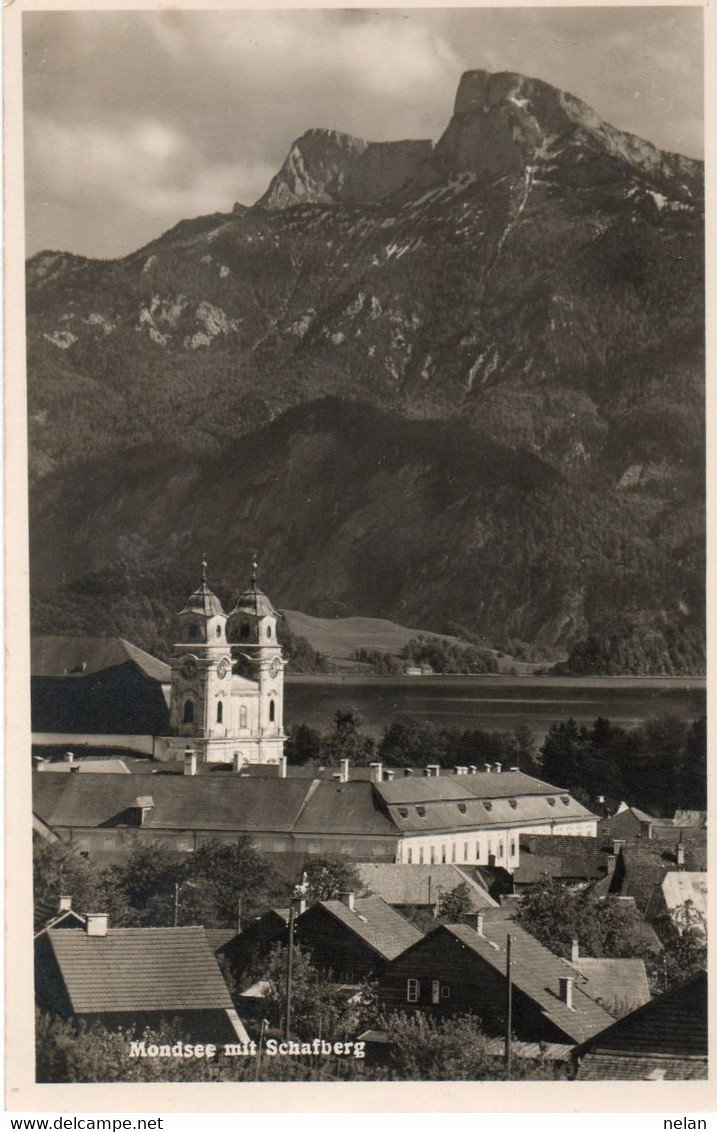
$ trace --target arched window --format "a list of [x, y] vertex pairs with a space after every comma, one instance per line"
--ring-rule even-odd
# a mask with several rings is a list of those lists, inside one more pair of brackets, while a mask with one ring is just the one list
[[198, 635], [198, 626], [194, 623], [190, 623], [188, 627], [188, 637], [191, 639], [197, 639]]
[[220, 638], [222, 630], [220, 624], [218, 624], [216, 628], [216, 636]]
[[270, 625], [268, 626], [267, 627], [267, 637], [271, 639], [272, 634], [272, 630]]
[[239, 711], [239, 724], [240, 728], [247, 728], [247, 711], [246, 707], [242, 706]]
[[217, 704], [216, 720], [220, 725], [223, 721], [223, 704], [220, 700]]
[[194, 703], [190, 700], [186, 700], [184, 703], [183, 714], [183, 718], [182, 722], [185, 724], [190, 724], [194, 722]]
[[270, 722], [275, 722], [275, 704], [272, 699], [269, 706], [269, 718]]

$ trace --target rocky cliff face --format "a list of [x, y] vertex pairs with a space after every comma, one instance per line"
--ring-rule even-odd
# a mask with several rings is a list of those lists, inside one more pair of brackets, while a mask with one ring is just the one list
[[[522, 520], [514, 519], [508, 543], [480, 495], [467, 527], [446, 528], [446, 554], [465, 558], [467, 573], [451, 583], [451, 591], [491, 563], [497, 585], [470, 609], [470, 629], [482, 633], [502, 618], [520, 637], [558, 635], [564, 645], [599, 626], [634, 623], [642, 634], [698, 625], [701, 615], [703, 404], [703, 213], [700, 163], [665, 153], [608, 125], [579, 100], [542, 82], [510, 74], [467, 73], [461, 81], [451, 122], [434, 150], [428, 142], [370, 143], [318, 129], [300, 138], [257, 206], [182, 222], [147, 247], [110, 264], [52, 252], [33, 257], [27, 271], [29, 414], [32, 471], [39, 501], [56, 484], [70, 507], [79, 483], [72, 470], [79, 460], [109, 461], [117, 498], [132, 493], [132, 522], [177, 547], [189, 529], [176, 514], [176, 531], [130, 487], [150, 476], [147, 461], [126, 455], [167, 440], [192, 461], [200, 452], [222, 453], [299, 405], [332, 397], [348, 404], [341, 427], [360, 431], [358, 402], [400, 419], [432, 421], [450, 448], [450, 430], [466, 430], [500, 464], [511, 450], [558, 477], [591, 514], [595, 559], [563, 518], [552, 487], [544, 524], [531, 534], [530, 569], [514, 548]], [[374, 613], [405, 621], [409, 606], [428, 628], [443, 629], [445, 578], [395, 562], [392, 571], [405, 570], [401, 589], [373, 587]], [[74, 557], [60, 509], [36, 511], [53, 570], [77, 571], [93, 540], [87, 528]], [[398, 506], [383, 530], [397, 529], [414, 557], [435, 537], [436, 511]], [[334, 542], [327, 569], [347, 579], [342, 598], [353, 612], [371, 613]], [[346, 546], [365, 545], [376, 500], [365, 498], [342, 530]], [[295, 526], [256, 532], [271, 542], [278, 562], [298, 538]], [[308, 578], [284, 600], [313, 613], [321, 597]], [[552, 562], [555, 583], [539, 594], [529, 577], [539, 559]], [[448, 514], [462, 505], [462, 493], [447, 480], [436, 492]], [[313, 563], [323, 547], [308, 516], [301, 549]], [[308, 456], [300, 474], [308, 497], [324, 494]], [[391, 488], [412, 498], [418, 473], [413, 462]], [[349, 487], [330, 477], [338, 509]], [[556, 565], [557, 544], [567, 547], [571, 566]], [[509, 585], [509, 572], [528, 596], [522, 604]], [[121, 555], [130, 533], [104, 551]], [[233, 500], [225, 521], [242, 524]], [[391, 442], [408, 445], [408, 434], [398, 431]], [[265, 434], [291, 444], [287, 431]]]

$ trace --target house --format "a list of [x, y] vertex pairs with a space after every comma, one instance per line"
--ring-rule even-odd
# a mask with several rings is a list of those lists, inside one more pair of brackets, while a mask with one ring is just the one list
[[238, 933], [230, 932], [220, 933], [206, 931], [217, 957], [225, 961], [234, 978], [239, 982], [251, 970], [257, 973], [257, 969], [268, 954], [274, 944], [287, 942], [288, 933], [289, 909], [271, 909], [246, 926]]
[[393, 863], [366, 863], [355, 867], [363, 885], [370, 893], [380, 896], [393, 907], [417, 909], [422, 908], [437, 911], [442, 897], [452, 892], [461, 885], [466, 885], [471, 908], [475, 910], [495, 906], [497, 902], [490, 896], [484, 885], [455, 865], [413, 865]]
[[614, 868], [613, 849], [597, 837], [557, 836], [520, 833], [520, 864], [513, 872], [514, 892], [519, 893], [536, 884], [550, 880], [557, 880], [566, 884], [585, 884], [606, 877]]
[[702, 971], [677, 988], [651, 1001], [580, 1045], [574, 1052], [577, 1080], [706, 1080], [708, 1075], [707, 1060], [707, 973]]
[[110, 1028], [159, 1029], [170, 1019], [179, 1021], [180, 1032], [177, 1036], [200, 1042], [246, 1041], [246, 1032], [235, 1011], [228, 990], [203, 927], [167, 928], [109, 928], [106, 915], [87, 915], [84, 930], [47, 930], [35, 943], [35, 989], [38, 1008], [69, 1019], [90, 1024], [97, 1021]]
[[632, 897], [638, 910], [644, 915], [654, 891], [660, 886], [668, 873], [683, 871], [706, 872], [706, 831], [702, 830], [700, 838], [687, 841], [648, 839], [615, 840], [613, 844], [614, 868], [611, 875], [602, 887], [602, 892]]
[[582, 989], [594, 1000], [616, 1017], [621, 1017], [652, 1000], [644, 960], [635, 958], [609, 958], [580, 956], [578, 940], [573, 940], [570, 961], [583, 978]]
[[72, 901], [70, 896], [61, 896], [58, 902], [36, 902], [34, 906], [34, 937], [35, 941], [49, 930], [75, 928], [86, 928], [86, 918], [72, 909]]
[[656, 886], [648, 902], [644, 917], [655, 929], [659, 935], [667, 919], [680, 932], [691, 927], [706, 939], [707, 921], [707, 872], [674, 871], [666, 874], [660, 884]]
[[337, 981], [357, 982], [375, 975], [407, 948], [423, 938], [422, 932], [400, 913], [379, 896], [360, 898], [346, 892], [341, 899], [319, 901], [297, 918], [295, 924], [295, 942], [311, 954], [313, 963], [330, 972]]
[[553, 954], [513, 921], [476, 913], [465, 923], [440, 926], [388, 963], [379, 976], [378, 1004], [381, 1011], [419, 1011], [438, 1017], [475, 1012], [489, 1036], [501, 1036], [505, 1032], [506, 1012], [507, 937], [511, 939], [512, 1022], [515, 1038], [524, 1042], [581, 1043], [610, 1025], [614, 1018], [584, 991], [584, 980], [574, 966]]
[[641, 837], [648, 838], [652, 836], [653, 826], [659, 820], [652, 815], [635, 807], [629, 805], [623, 801], [613, 815], [607, 817], [600, 821], [598, 829], [598, 835], [605, 838], [636, 838]]

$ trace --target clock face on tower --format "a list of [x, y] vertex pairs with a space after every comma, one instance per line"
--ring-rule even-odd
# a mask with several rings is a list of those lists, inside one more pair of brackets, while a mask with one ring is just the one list
[[197, 670], [197, 663], [192, 659], [188, 659], [181, 665], [181, 672], [185, 679], [192, 679], [196, 676]]
[[229, 671], [230, 669], [230, 665], [226, 658], [222, 658], [219, 662], [217, 666], [217, 674], [220, 679], [224, 679]]
[[271, 663], [269, 671], [272, 678], [276, 678], [280, 670], [280, 663], [278, 659], [274, 658]]

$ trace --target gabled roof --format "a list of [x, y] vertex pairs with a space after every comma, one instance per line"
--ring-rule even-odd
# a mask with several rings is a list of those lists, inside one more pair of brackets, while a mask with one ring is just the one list
[[120, 637], [82, 637], [45, 635], [31, 637], [31, 672], [33, 676], [67, 676], [78, 677], [90, 675], [105, 669], [131, 662], [149, 678], [164, 683], [169, 683], [171, 679], [170, 666]]
[[666, 1079], [703, 1078], [707, 1073], [707, 974], [702, 971], [675, 989], [655, 999], [618, 1021], [575, 1051], [577, 1056], [583, 1057], [577, 1079], [605, 1079], [608, 1075], [615, 1079], [645, 1079], [652, 1075], [664, 1074]]
[[[504, 978], [506, 970], [506, 938], [511, 934], [511, 972], [514, 986], [534, 1002], [550, 1021], [576, 1042], [584, 1041], [611, 1024], [613, 1017], [582, 990], [578, 972], [571, 964], [550, 952], [529, 933], [510, 920], [486, 917], [483, 924], [483, 934], [479, 935], [472, 927], [463, 924], [447, 925], [435, 930], [448, 932], [466, 948], [488, 964]], [[559, 998], [559, 978], [564, 976], [575, 978], [572, 1009]]]
[[582, 880], [598, 879], [606, 875], [608, 854], [612, 852], [612, 848], [594, 837], [581, 836], [520, 834], [520, 855], [518, 868], [513, 871], [516, 882], [531, 883], [549, 877]]
[[[611, 891], [634, 897], [637, 908], [643, 913], [655, 888], [661, 884], [667, 873], [677, 871], [677, 838], [661, 841], [654, 839], [631, 839], [623, 846], [617, 862]], [[685, 858], [684, 863], [685, 870], [692, 872], [704, 872], [706, 868], [706, 845], [693, 840], [683, 842]]]
[[61, 911], [49, 916], [45, 915], [43, 909], [35, 908], [35, 924], [36, 930], [34, 936], [35, 940], [48, 931], [59, 928], [85, 928], [86, 918], [71, 909]]
[[662, 891], [667, 909], [673, 911], [684, 906], [689, 900], [695, 911], [705, 917], [705, 924], [707, 913], [707, 872], [700, 872], [675, 871], [667, 873], [662, 882]]
[[461, 884], [468, 885], [472, 907], [476, 909], [495, 906], [496, 902], [490, 896], [487, 891], [453, 864], [420, 865], [387, 863], [357, 864], [356, 869], [365, 887], [392, 905], [421, 906], [435, 905], [441, 896], [451, 892]]
[[[261, 779], [227, 773], [190, 776], [158, 775], [152, 777], [153, 808], [145, 815], [144, 830], [185, 829], [224, 830], [241, 833], [268, 831], [309, 834], [329, 831], [349, 835], [396, 836], [397, 832], [390, 820], [376, 805], [371, 784], [297, 779]], [[129, 824], [126, 813], [137, 808], [137, 779], [132, 775], [51, 775], [34, 773], [33, 778], [34, 810], [50, 827], [95, 828], [99, 826]]]
[[591, 997], [613, 1013], [617, 1010], [622, 1014], [632, 1011], [650, 1001], [651, 996], [644, 963], [642, 959], [628, 958], [602, 958], [580, 957], [574, 964], [585, 980], [580, 986]]
[[393, 959], [403, 951], [423, 938], [423, 933], [378, 895], [364, 898], [355, 898], [353, 911], [340, 900], [320, 901], [319, 906], [325, 909], [333, 916], [386, 959]]
[[108, 930], [106, 936], [90, 936], [84, 931], [49, 931], [46, 936], [57, 962], [75, 1014], [146, 1011], [167, 1013], [189, 1010], [232, 1009], [232, 1001], [203, 927], [181, 928], [121, 928]]
[[676, 810], [674, 815], [673, 822], [674, 826], [686, 828], [707, 828], [707, 814], [705, 811], [693, 810]]
[[379, 790], [386, 801], [391, 804], [398, 803], [414, 804], [426, 800], [434, 801], [441, 800], [466, 801], [466, 796], [481, 799], [492, 799], [539, 795], [559, 795], [567, 792], [563, 789], [548, 784], [518, 771], [508, 771], [499, 773], [481, 773], [461, 775], [441, 775], [421, 778], [413, 776], [380, 783]]

